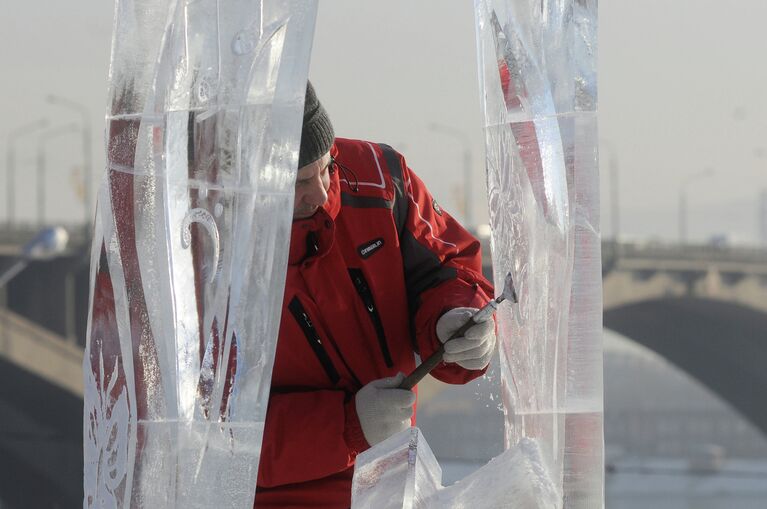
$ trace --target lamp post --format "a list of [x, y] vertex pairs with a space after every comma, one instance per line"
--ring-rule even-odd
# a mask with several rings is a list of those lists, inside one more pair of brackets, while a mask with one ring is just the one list
[[765, 247], [767, 247], [767, 188], [762, 188], [759, 198], [758, 211], [759, 237], [759, 242]]
[[436, 123], [430, 123], [429, 128], [433, 131], [450, 136], [458, 140], [463, 146], [463, 171], [464, 187], [463, 191], [464, 203], [465, 222], [468, 227], [475, 226], [472, 210], [473, 182], [471, 167], [472, 156], [471, 149], [471, 143], [466, 133], [453, 127]]
[[685, 177], [680, 184], [679, 191], [679, 215], [678, 219], [679, 237], [679, 241], [683, 246], [687, 241], [687, 188], [692, 182], [714, 175], [714, 170], [708, 167], [707, 169], [690, 174]]
[[7, 151], [6, 155], [7, 159], [6, 204], [6, 222], [9, 229], [15, 220], [15, 174], [16, 168], [15, 147], [15, 143], [20, 137], [34, 133], [37, 131], [47, 128], [48, 123], [47, 119], [41, 119], [21, 126], [13, 130], [8, 134], [7, 143]]
[[40, 226], [44, 225], [45, 217], [46, 195], [45, 190], [45, 172], [46, 168], [45, 153], [45, 145], [49, 140], [76, 131], [79, 127], [75, 124], [68, 124], [54, 128], [42, 132], [38, 139], [37, 160], [37, 224]]
[[613, 143], [605, 138], [600, 141], [608, 148], [609, 156], [608, 168], [610, 181], [610, 216], [611, 234], [613, 242], [617, 244], [620, 233], [620, 219], [619, 196], [619, 168], [617, 152]]
[[92, 210], [92, 177], [91, 124], [89, 110], [84, 104], [77, 102], [51, 94], [47, 96], [46, 100], [51, 104], [62, 106], [75, 111], [81, 116], [82, 128], [83, 171], [84, 191], [84, 225], [87, 234], [90, 225]]

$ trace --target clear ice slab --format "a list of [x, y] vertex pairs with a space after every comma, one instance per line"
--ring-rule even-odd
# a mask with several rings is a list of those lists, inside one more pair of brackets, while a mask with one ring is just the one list
[[359, 455], [356, 459], [352, 490], [352, 509], [413, 509], [425, 507], [427, 500], [441, 488], [442, 471], [430, 448], [417, 427], [412, 427], [391, 437]]
[[317, 1], [118, 0], [113, 36], [106, 132], [107, 171], [99, 192], [91, 256], [91, 301], [84, 362], [84, 508], [115, 508], [252, 508], [284, 285], [304, 98]]
[[515, 447], [508, 449], [481, 468], [448, 488], [441, 485], [442, 471], [428, 444], [416, 426], [395, 435], [358, 456], [354, 475], [352, 491], [352, 509], [507, 509], [511, 507], [518, 509], [556, 509], [562, 496], [550, 477], [538, 444], [532, 439], [523, 439]]
[[508, 271], [513, 274], [521, 300], [513, 313], [508, 307], [500, 309], [496, 316], [499, 328], [499, 346], [507, 448], [529, 438], [540, 443], [553, 481], [561, 490], [563, 508], [603, 508], [602, 362], [601, 357], [601, 273], [597, 139], [597, 0], [475, 0], [480, 87], [485, 123], [488, 196], [492, 234], [493, 267], [496, 286]]

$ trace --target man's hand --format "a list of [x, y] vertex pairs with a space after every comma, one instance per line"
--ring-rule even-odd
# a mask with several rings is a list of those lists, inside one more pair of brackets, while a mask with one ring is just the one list
[[366, 440], [372, 446], [399, 432], [410, 427], [410, 422], [416, 397], [412, 391], [397, 388], [404, 379], [404, 375], [400, 373], [396, 376], [372, 381], [360, 389], [355, 396], [356, 411]]
[[495, 327], [494, 321], [491, 317], [487, 320], [477, 324], [467, 330], [465, 335], [448, 341], [452, 334], [460, 328], [477, 312], [477, 308], [460, 307], [451, 310], [441, 316], [436, 325], [437, 336], [444, 345], [445, 352], [443, 358], [444, 362], [453, 362], [466, 369], [477, 370], [485, 368], [488, 364], [493, 354], [496, 342]]

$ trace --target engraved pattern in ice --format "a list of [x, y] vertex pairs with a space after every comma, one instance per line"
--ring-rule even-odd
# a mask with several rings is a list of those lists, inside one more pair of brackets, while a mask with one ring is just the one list
[[85, 360], [84, 452], [85, 456], [84, 507], [215, 507], [252, 508], [284, 285], [303, 102], [317, 6], [316, 1], [117, 0], [113, 41], [106, 139], [107, 173], [99, 195], [92, 250], [91, 301]]

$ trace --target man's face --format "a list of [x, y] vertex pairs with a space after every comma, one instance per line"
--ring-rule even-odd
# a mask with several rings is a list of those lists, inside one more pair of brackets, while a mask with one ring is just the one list
[[295, 187], [295, 195], [293, 219], [302, 219], [310, 217], [327, 201], [328, 197], [327, 192], [330, 186], [329, 163], [330, 165], [330, 153], [328, 152], [316, 161], [300, 168], [297, 175]]

